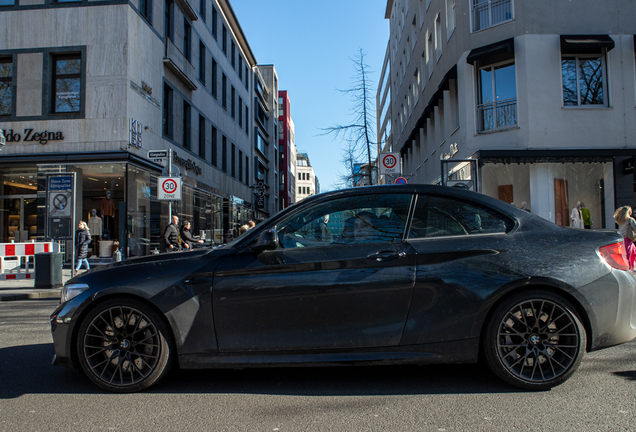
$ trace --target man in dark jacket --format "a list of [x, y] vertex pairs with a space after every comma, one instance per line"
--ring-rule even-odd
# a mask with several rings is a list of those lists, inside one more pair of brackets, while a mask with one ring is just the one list
[[189, 221], [185, 221], [181, 229], [181, 239], [184, 244], [184, 248], [191, 250], [192, 248], [192, 243], [203, 243], [204, 241], [194, 237], [191, 232], [191, 225]]
[[179, 218], [173, 214], [172, 219], [172, 223], [167, 226], [163, 236], [166, 246], [166, 252], [176, 252], [181, 250], [182, 240], [180, 236], [178, 226]]

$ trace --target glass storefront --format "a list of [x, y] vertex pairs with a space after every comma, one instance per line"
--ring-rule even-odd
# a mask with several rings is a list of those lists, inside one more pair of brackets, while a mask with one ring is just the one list
[[584, 209], [585, 228], [597, 229], [606, 228], [614, 228], [613, 214], [614, 210], [614, 189], [613, 166], [612, 162], [572, 163], [484, 163], [480, 171], [482, 192], [487, 195], [526, 209], [560, 226], [571, 226], [572, 213], [579, 207]]

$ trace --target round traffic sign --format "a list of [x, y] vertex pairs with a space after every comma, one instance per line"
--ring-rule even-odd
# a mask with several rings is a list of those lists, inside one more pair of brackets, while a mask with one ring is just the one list
[[382, 165], [387, 169], [391, 169], [395, 167], [397, 163], [397, 159], [395, 156], [391, 154], [386, 154], [382, 159]]
[[177, 184], [175, 180], [171, 179], [166, 179], [162, 184], [162, 189], [163, 189], [165, 193], [171, 194], [175, 192], [177, 188]]
[[395, 184], [399, 185], [403, 185], [407, 184], [407, 182], [406, 178], [402, 177], [397, 177], [395, 181]]

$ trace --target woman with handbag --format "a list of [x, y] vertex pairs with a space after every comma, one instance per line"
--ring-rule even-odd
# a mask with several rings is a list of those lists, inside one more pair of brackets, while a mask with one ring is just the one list
[[86, 264], [86, 268], [90, 271], [90, 266], [87, 259], [88, 251], [88, 246], [91, 241], [91, 235], [87, 225], [84, 221], [79, 221], [78, 228], [75, 234], [75, 242], [77, 265], [73, 275], [77, 275], [80, 269], [83, 262]]
[[632, 213], [632, 208], [629, 206], [623, 206], [616, 210], [614, 217], [615, 221], [619, 226], [619, 232], [624, 238], [625, 247], [630, 270], [634, 270], [634, 265], [636, 258], [636, 246], [633, 244], [636, 239], [636, 221], [631, 217]]

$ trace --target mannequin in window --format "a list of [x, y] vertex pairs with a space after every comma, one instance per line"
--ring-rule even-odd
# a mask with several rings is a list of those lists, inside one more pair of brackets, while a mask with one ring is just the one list
[[113, 228], [112, 218], [114, 218], [115, 214], [115, 206], [114, 201], [112, 197], [112, 191], [108, 190], [106, 193], [106, 197], [102, 199], [101, 204], [101, 213], [105, 227], [106, 228]]
[[577, 203], [576, 207], [572, 209], [571, 214], [571, 227], [578, 228], [584, 228], [583, 219], [581, 211], [581, 202], [577, 202]]
[[103, 228], [103, 220], [97, 214], [97, 209], [91, 209], [91, 215], [88, 222], [88, 226], [94, 240], [97, 241], [102, 236]]

